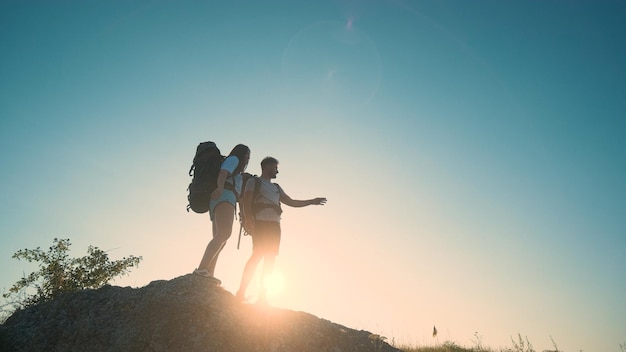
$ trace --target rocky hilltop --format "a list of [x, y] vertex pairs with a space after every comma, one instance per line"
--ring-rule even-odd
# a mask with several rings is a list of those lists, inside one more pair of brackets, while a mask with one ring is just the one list
[[107, 286], [97, 290], [88, 290], [65, 294], [54, 300], [14, 313], [0, 328], [0, 351], [181, 351], [234, 352], [238, 351], [281, 352], [313, 352], [330, 351], [334, 352], [399, 351], [368, 331], [358, 331], [305, 313], [263, 306], [237, 303], [233, 295], [227, 291], [211, 284], [206, 279], [191, 274], [168, 281], [155, 281], [142, 288]]

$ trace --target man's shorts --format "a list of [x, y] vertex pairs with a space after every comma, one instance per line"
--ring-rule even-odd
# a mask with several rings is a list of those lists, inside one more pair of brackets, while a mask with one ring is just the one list
[[280, 222], [256, 220], [254, 233], [252, 234], [253, 244], [253, 252], [265, 255], [278, 255], [281, 236]]
[[224, 189], [221, 194], [220, 198], [219, 198], [215, 200], [211, 199], [210, 201], [210, 205], [209, 212], [211, 221], [212, 220], [214, 220], [215, 216], [215, 207], [219, 204], [223, 202], [227, 202], [231, 204], [232, 204], [233, 207], [236, 207], [236, 197], [233, 191], [232, 191], [228, 189]]

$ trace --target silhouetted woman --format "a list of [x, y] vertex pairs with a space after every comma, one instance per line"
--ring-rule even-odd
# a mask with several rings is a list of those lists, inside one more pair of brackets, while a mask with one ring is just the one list
[[212, 233], [213, 237], [206, 249], [198, 268], [193, 273], [202, 276], [214, 281], [216, 285], [220, 285], [221, 281], [214, 277], [215, 266], [220, 252], [231, 235], [235, 212], [237, 199], [237, 194], [241, 194], [242, 184], [242, 178], [241, 173], [246, 169], [250, 156], [250, 149], [243, 144], [239, 144], [232, 149], [229, 155], [222, 164], [221, 168], [217, 181], [217, 188], [211, 195], [210, 207], [209, 211], [212, 224]]

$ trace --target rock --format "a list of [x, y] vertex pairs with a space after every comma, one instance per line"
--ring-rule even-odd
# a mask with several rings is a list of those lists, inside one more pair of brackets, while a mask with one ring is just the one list
[[176, 351], [237, 352], [327, 351], [332, 352], [400, 351], [386, 343], [378, 336], [365, 331], [354, 330], [307, 313], [256, 305], [237, 303], [233, 295], [201, 277], [190, 274], [167, 281], [155, 281], [139, 289], [106, 286], [97, 290], [87, 290], [64, 294], [55, 299], [24, 310], [16, 311], [0, 328], [0, 351]]

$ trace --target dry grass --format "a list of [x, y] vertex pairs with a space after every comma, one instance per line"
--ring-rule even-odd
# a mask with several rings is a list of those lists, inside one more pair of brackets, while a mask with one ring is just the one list
[[[498, 350], [483, 346], [479, 337], [475, 339], [476, 346], [468, 347], [460, 346], [453, 342], [447, 341], [438, 346], [411, 347], [399, 346], [400, 349], [405, 352], [536, 352], [533, 346], [530, 342], [527, 337], [523, 338], [521, 334], [518, 334], [518, 340], [511, 338], [512, 346], [513, 347], [500, 349]], [[556, 342], [552, 339], [554, 349], [543, 351], [544, 352], [564, 352], [558, 349]]]

